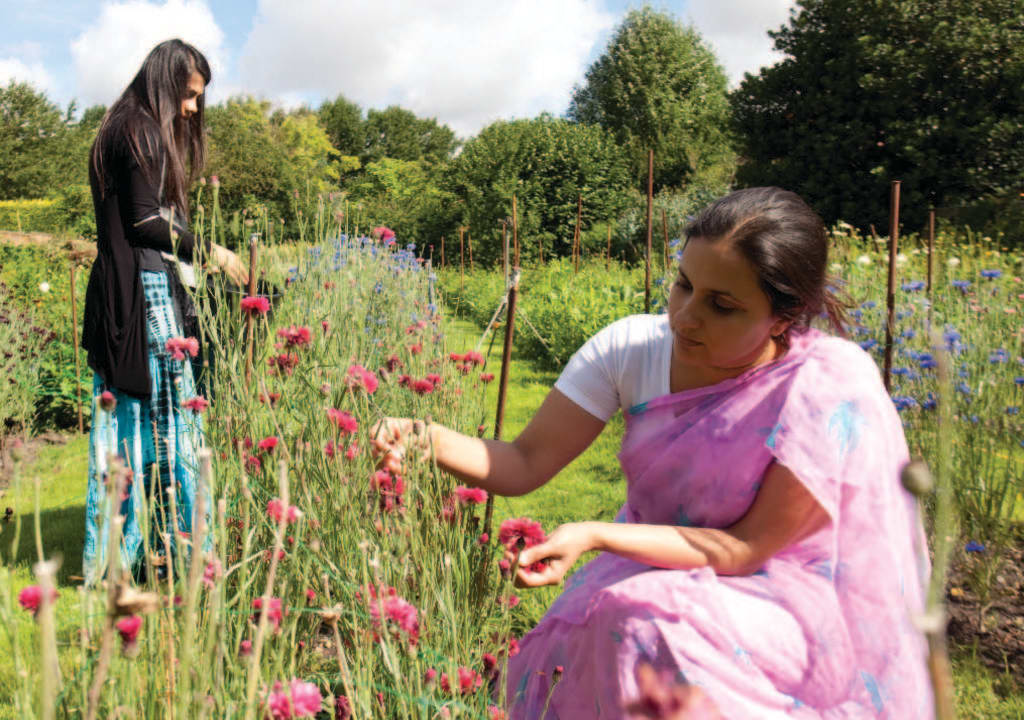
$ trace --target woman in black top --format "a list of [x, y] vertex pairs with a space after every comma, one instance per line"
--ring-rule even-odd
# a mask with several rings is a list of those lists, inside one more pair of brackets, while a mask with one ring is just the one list
[[[199, 246], [187, 223], [187, 190], [205, 163], [204, 91], [211, 78], [209, 63], [197, 49], [177, 39], [155, 46], [128, 88], [106, 113], [92, 149], [89, 170], [97, 227], [97, 256], [87, 290], [82, 343], [95, 374], [83, 569], [88, 584], [104, 575], [107, 524], [112, 513], [125, 516], [122, 560], [138, 574], [143, 567], [144, 530], [155, 554], [164, 552], [160, 535], [166, 531], [174, 544], [181, 533], [190, 533], [195, 492], [196, 452], [201, 442], [201, 417], [182, 407], [197, 395], [190, 362], [180, 359], [198, 351], [195, 311], [182, 284], [193, 284], [192, 264], [207, 261], [224, 269], [235, 282], [243, 284], [246, 271], [235, 254], [208, 241]], [[119, 454], [130, 466], [133, 478], [117, 510], [105, 507], [104, 479], [110, 453]], [[167, 503], [166, 489], [175, 487], [175, 504]]]

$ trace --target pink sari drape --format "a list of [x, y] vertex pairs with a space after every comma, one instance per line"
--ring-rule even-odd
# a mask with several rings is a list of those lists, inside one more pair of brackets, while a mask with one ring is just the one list
[[548, 718], [619, 718], [623, 702], [636, 695], [634, 668], [643, 660], [701, 687], [727, 718], [884, 718], [915, 720], [931, 716], [931, 692], [925, 669], [925, 645], [909, 618], [923, 607], [923, 590], [929, 567], [925, 540], [914, 502], [900, 485], [899, 473], [908, 456], [900, 419], [883, 387], [875, 363], [854, 344], [811, 330], [795, 335], [784, 358], [717, 385], [656, 398], [626, 412], [627, 428], [619, 457], [628, 483], [627, 500], [616, 521], [721, 528], [737, 522], [751, 506], [768, 465], [777, 461], [791, 470], [829, 513], [831, 525], [777, 554], [752, 576], [722, 577], [709, 568], [664, 571], [603, 552], [574, 574], [538, 626], [522, 640], [520, 654], [510, 661], [507, 689], [512, 718], [538, 718], [548, 694], [551, 669], [560, 664], [565, 672], [552, 694]]

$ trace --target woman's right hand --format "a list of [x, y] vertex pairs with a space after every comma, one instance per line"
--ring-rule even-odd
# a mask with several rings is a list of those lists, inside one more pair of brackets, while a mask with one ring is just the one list
[[371, 453], [377, 460], [377, 466], [396, 474], [403, 474], [405, 458], [411, 453], [416, 454], [420, 462], [429, 461], [431, 454], [431, 444], [427, 426], [424, 421], [407, 418], [385, 417], [370, 427]]
[[221, 269], [226, 273], [233, 283], [243, 288], [247, 286], [248, 282], [248, 272], [238, 255], [226, 248], [215, 243], [211, 243], [211, 257], [214, 265]]

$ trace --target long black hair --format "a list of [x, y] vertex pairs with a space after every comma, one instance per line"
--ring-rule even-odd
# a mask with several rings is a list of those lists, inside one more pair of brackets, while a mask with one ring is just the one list
[[[794, 327], [807, 327], [816, 316], [824, 315], [835, 332], [844, 336], [848, 303], [842, 299], [827, 275], [828, 251], [828, 234], [821, 217], [795, 193], [775, 187], [758, 187], [734, 191], [703, 209], [685, 230], [687, 240], [698, 238], [713, 241], [723, 240], [730, 243], [751, 263], [758, 275], [761, 287], [770, 300], [773, 315], [791, 322]], [[789, 338], [784, 335], [780, 340], [785, 344]]]
[[[188, 118], [181, 117], [180, 110], [192, 73], [197, 71], [208, 85], [211, 79], [210, 66], [203, 54], [194, 47], [178, 39], [172, 39], [161, 43], [151, 50], [135, 77], [105, 115], [92, 148], [91, 161], [103, 193], [107, 190], [102, 166], [105, 158], [117, 142], [126, 142], [131, 153], [154, 184], [162, 185], [165, 198], [187, 218], [187, 190], [206, 163], [206, 139], [203, 131], [204, 121], [205, 93], [197, 97], [197, 111]], [[161, 148], [154, 147], [152, 133], [145, 132], [147, 122], [158, 132]]]

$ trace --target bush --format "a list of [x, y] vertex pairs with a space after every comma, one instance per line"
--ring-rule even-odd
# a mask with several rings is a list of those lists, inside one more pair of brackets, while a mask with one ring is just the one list
[[32, 232], [57, 233], [63, 226], [61, 210], [57, 199], [33, 199], [29, 200], [10, 200], [0, 201], [0, 229], [24, 232]]

